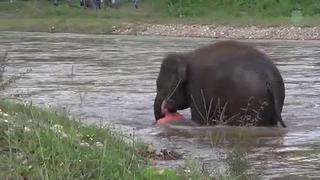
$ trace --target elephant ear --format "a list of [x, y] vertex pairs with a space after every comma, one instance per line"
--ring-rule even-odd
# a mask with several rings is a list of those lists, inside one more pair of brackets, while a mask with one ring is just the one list
[[187, 64], [186, 60], [187, 58], [185, 54], [171, 53], [173, 54], [169, 54], [163, 61], [161, 69], [168, 70], [170, 70], [170, 72], [175, 73], [175, 78], [179, 80], [184, 81], [187, 79]]

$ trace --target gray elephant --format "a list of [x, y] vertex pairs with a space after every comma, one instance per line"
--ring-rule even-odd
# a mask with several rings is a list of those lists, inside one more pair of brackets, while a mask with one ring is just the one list
[[206, 46], [205, 46], [188, 53], [174, 54], [170, 54], [163, 60], [157, 80], [157, 94], [154, 103], [154, 109], [155, 119], [157, 120], [163, 117], [161, 110], [161, 104], [166, 98], [170, 98], [175, 102], [178, 109], [182, 110], [190, 107], [192, 120], [201, 125], [210, 125], [223, 124], [239, 126], [250, 124], [256, 126], [277, 126], [278, 122], [284, 127], [287, 127], [282, 120], [281, 114], [285, 97], [285, 86], [281, 75], [278, 69], [267, 55], [251, 46], [245, 43], [236, 41], [222, 41]]

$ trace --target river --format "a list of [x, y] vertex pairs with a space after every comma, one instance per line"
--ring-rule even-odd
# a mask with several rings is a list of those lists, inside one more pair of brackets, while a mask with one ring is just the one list
[[[56, 109], [66, 109], [85, 123], [111, 123], [120, 128], [130, 131], [134, 131], [138, 138], [146, 142], [153, 143], [155, 147], [173, 149], [185, 154], [198, 156], [207, 164], [213, 164], [221, 160], [220, 154], [230, 149], [230, 145], [214, 145], [196, 134], [192, 137], [192, 132], [187, 135], [183, 132], [164, 135], [156, 128], [152, 126], [154, 120], [153, 111], [153, 102], [155, 95], [155, 83], [162, 59], [169, 52], [184, 52], [215, 41], [214, 39], [196, 38], [152, 37], [65, 34], [30, 33], [12, 32], [0, 32], [0, 52], [7, 50], [9, 60], [5, 77], [32, 69], [32, 71], [24, 76], [0, 94], [5, 95], [12, 95], [35, 103], [40, 106], [50, 106]], [[252, 167], [263, 177], [267, 179], [280, 178], [295, 178], [300, 179], [313, 178], [320, 179], [320, 41], [260, 41], [251, 40], [250, 42], [271, 56], [281, 72], [285, 82], [286, 90], [286, 96], [283, 114], [283, 118], [288, 127], [285, 131], [279, 128], [263, 128], [267, 135], [257, 136], [254, 144], [247, 153], [248, 159]], [[176, 162], [160, 162], [164, 165], [169, 166], [179, 164]], [[187, 109], [183, 114], [190, 118], [190, 114]], [[275, 133], [280, 131], [284, 133]]]

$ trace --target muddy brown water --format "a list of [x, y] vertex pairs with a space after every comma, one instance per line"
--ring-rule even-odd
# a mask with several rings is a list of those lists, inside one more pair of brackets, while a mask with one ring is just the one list
[[[51, 106], [58, 109], [65, 108], [86, 123], [112, 123], [127, 132], [131, 132], [135, 127], [135, 133], [139, 139], [154, 144], [155, 147], [172, 149], [188, 155], [198, 156], [209, 167], [214, 167], [222, 161], [221, 155], [231, 149], [238, 141], [227, 140], [239, 136], [236, 131], [243, 131], [250, 132], [255, 139], [248, 151], [248, 159], [253, 169], [266, 179], [279, 178], [295, 178], [300, 179], [313, 178], [320, 179], [320, 41], [249, 41], [272, 57], [283, 75], [286, 87], [286, 96], [283, 114], [283, 118], [287, 125], [288, 129], [274, 128], [227, 128], [223, 127], [207, 128], [173, 127], [164, 130], [153, 127], [153, 102], [155, 95], [155, 82], [162, 58], [169, 52], [184, 52], [214, 41], [213, 39], [119, 36], [63, 34], [0, 32], [0, 51], [7, 50], [9, 54], [9, 60], [5, 77], [21, 72], [31, 68], [31, 72], [2, 92], [1, 95], [13, 95], [26, 100], [32, 101], [40, 106]], [[224, 140], [232, 143], [213, 143], [205, 133], [223, 131]], [[166, 161], [159, 164], [166, 166], [176, 166], [181, 161]], [[190, 114], [187, 109], [183, 114], [190, 118]]]

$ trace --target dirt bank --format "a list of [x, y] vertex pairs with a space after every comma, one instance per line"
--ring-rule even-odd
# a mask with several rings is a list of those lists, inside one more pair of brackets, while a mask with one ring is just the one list
[[199, 37], [216, 38], [239, 39], [259, 39], [282, 40], [320, 40], [320, 26], [308, 27], [283, 26], [267, 27], [250, 26], [238, 27], [219, 25], [197, 25], [169, 24], [165, 25], [141, 24], [127, 24], [119, 27], [113, 26], [112, 29], [113, 29], [112, 34], [131, 35], [138, 35], [147, 36], [151, 35], [158, 36], [166, 36], [189, 37]]

